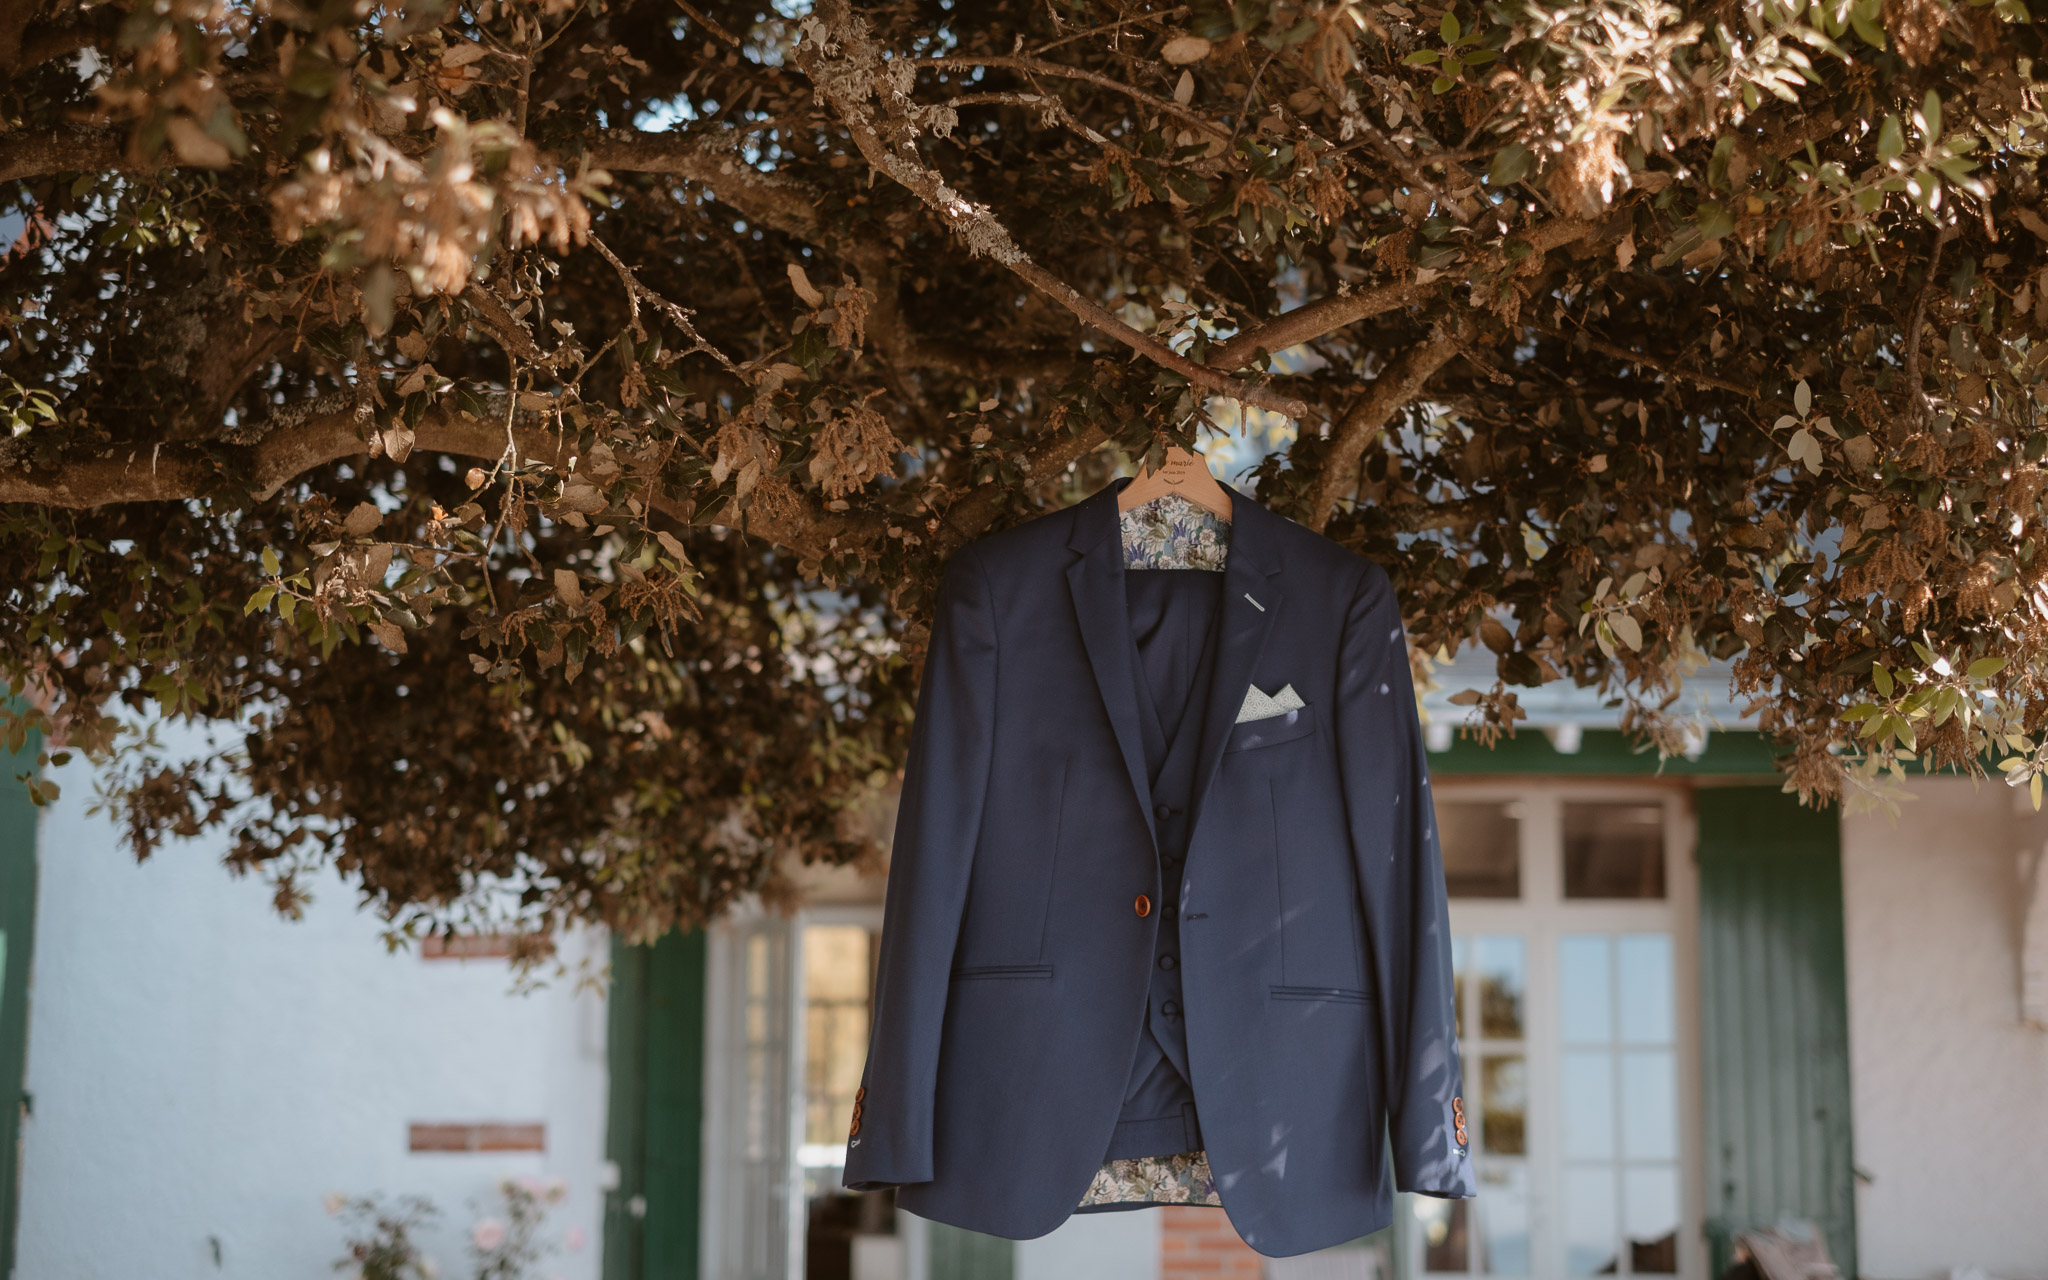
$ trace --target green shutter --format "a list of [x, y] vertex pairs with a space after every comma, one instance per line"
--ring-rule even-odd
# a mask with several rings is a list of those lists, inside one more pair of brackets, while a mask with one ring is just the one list
[[1012, 1280], [1014, 1273], [1015, 1246], [1013, 1241], [931, 1221], [928, 1225], [928, 1280]]
[[37, 813], [16, 773], [32, 767], [41, 749], [40, 736], [32, 732], [21, 752], [11, 757], [0, 751], [0, 1277], [13, 1275], [20, 1169], [19, 1125], [28, 1102], [24, 1090], [29, 980], [37, 890], [36, 830]]
[[[606, 1197], [603, 1280], [695, 1280], [698, 1276], [704, 1039], [706, 938], [702, 931], [668, 934], [651, 947], [613, 946], [608, 1042], [610, 1086], [607, 1153], [620, 1172], [620, 1186]], [[645, 1212], [632, 1212], [636, 1197]]]
[[1857, 1275], [1839, 811], [1806, 809], [1776, 786], [1698, 789], [1699, 938], [1706, 1166], [1706, 1225], [1714, 1276], [1729, 1264], [1734, 1233], [1790, 1216], [1812, 1220], [1825, 1231], [1830, 1253], [1845, 1275]]

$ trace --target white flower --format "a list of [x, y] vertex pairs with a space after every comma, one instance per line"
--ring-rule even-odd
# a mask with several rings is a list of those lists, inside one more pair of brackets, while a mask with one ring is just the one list
[[338, 1215], [346, 1206], [349, 1200], [346, 1194], [338, 1191], [330, 1191], [324, 1196], [322, 1201], [325, 1212], [330, 1216]]
[[507, 1233], [505, 1224], [495, 1219], [486, 1218], [478, 1221], [472, 1229], [472, 1241], [479, 1251], [489, 1253], [496, 1250], [504, 1243]]

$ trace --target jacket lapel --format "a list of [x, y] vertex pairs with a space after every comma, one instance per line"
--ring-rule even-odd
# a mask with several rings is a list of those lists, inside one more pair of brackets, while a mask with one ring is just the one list
[[1232, 519], [1223, 593], [1216, 622], [1219, 651], [1214, 664], [1197, 759], [1191, 832], [1199, 828], [1205, 807], [1204, 800], [1282, 600], [1281, 567], [1273, 537], [1280, 518], [1234, 486], [1226, 485], [1232, 495]]
[[1134, 654], [1126, 600], [1116, 495], [1120, 485], [1113, 480], [1077, 506], [1068, 546], [1079, 554], [1066, 571], [1086, 652], [1155, 849], [1157, 837], [1141, 733]]

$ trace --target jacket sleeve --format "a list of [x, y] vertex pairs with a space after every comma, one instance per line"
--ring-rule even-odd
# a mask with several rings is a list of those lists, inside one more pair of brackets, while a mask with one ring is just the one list
[[1381, 1072], [1396, 1189], [1447, 1198], [1476, 1196], [1476, 1176], [1460, 1135], [1464, 1122], [1447, 900], [1424, 745], [1401, 618], [1392, 584], [1381, 566], [1368, 562], [1346, 617], [1336, 695], [1336, 743], [1353, 854], [1357, 867], [1379, 1018]]
[[934, 1177], [933, 1124], [940, 1044], [952, 964], [991, 767], [994, 731], [997, 645], [993, 603], [985, 571], [971, 545], [954, 554], [942, 579], [915, 709], [891, 849], [868, 1059], [857, 1099], [842, 1182], [856, 1191], [929, 1181]]

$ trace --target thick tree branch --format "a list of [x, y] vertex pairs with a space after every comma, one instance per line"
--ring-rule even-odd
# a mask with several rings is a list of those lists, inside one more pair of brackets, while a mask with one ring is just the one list
[[[1271, 354], [1322, 336], [1359, 320], [1414, 304], [1428, 296], [1437, 286], [1433, 275], [1428, 282], [1410, 280], [1332, 297], [1304, 305], [1234, 337], [1212, 354], [1210, 364], [1217, 369], [1234, 370], [1248, 364], [1261, 346]], [[1553, 219], [1513, 238], [1530, 244], [1540, 255], [1596, 232], [1600, 222], [1576, 219]], [[1507, 261], [1499, 250], [1465, 265], [1457, 278], [1465, 279], [1502, 269]]]
[[[870, 163], [928, 205], [971, 251], [995, 260], [1090, 326], [1206, 391], [1302, 419], [1311, 416], [1311, 406], [1198, 365], [1150, 335], [1139, 332], [1032, 260], [988, 209], [965, 199], [919, 158], [910, 137], [921, 109], [909, 101], [888, 63], [868, 36], [866, 25], [841, 0], [819, 6], [824, 17], [806, 19], [795, 57]], [[887, 122], [896, 140], [885, 140], [872, 116], [870, 101], [879, 95], [894, 101], [900, 117]]]
[[760, 172], [738, 154], [740, 136], [736, 130], [716, 126], [668, 133], [613, 130], [600, 133], [588, 151], [591, 164], [611, 172], [644, 172], [698, 181], [710, 186], [720, 200], [747, 215], [750, 220], [798, 238], [818, 242], [824, 230], [816, 212], [823, 196], [816, 189], [783, 175]]
[[21, 38], [18, 54], [13, 61], [13, 69], [17, 74], [71, 54], [84, 47], [110, 45], [117, 38], [120, 22], [127, 16], [121, 5], [102, 4], [62, 22], [37, 24], [28, 28]]
[[[180, 501], [215, 496], [268, 499], [298, 475], [343, 459], [369, 453], [350, 408], [312, 414], [244, 448], [169, 442], [153, 450], [129, 449], [96, 458], [68, 459], [46, 477], [28, 470], [0, 469], [0, 503], [22, 503], [81, 510], [127, 503]], [[813, 558], [844, 552], [865, 543], [879, 517], [811, 516], [777, 521], [750, 509], [745, 516], [745, 532]], [[502, 417], [489, 420], [435, 409], [423, 416], [415, 429], [415, 450], [494, 461], [506, 454], [507, 430]], [[521, 457], [550, 459], [565, 466], [573, 449], [539, 414], [521, 414], [511, 434]], [[649, 508], [682, 523], [691, 522], [682, 503], [662, 496], [657, 488], [645, 496]], [[738, 512], [731, 519], [699, 522], [738, 528]]]
[[0, 137], [0, 183], [58, 173], [128, 171], [138, 168], [128, 161], [125, 132], [115, 128], [64, 126], [53, 129], [26, 129]]
[[1459, 339], [1446, 328], [1437, 328], [1425, 341], [1410, 347], [1389, 364], [1334, 429], [1334, 437], [1324, 463], [1309, 490], [1306, 526], [1320, 532], [1325, 528], [1341, 492], [1356, 491], [1362, 454], [1402, 407], [1415, 400], [1430, 377], [1459, 351]]

